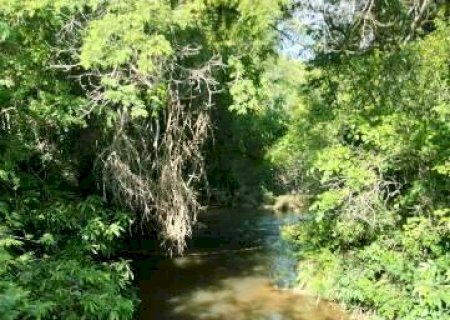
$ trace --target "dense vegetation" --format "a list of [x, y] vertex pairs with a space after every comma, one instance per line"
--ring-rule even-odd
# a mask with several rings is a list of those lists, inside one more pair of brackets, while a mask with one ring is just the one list
[[274, 28], [281, 13], [270, 1], [158, 1], [136, 0], [113, 1], [71, 0], [0, 1], [0, 126], [0, 261], [0, 314], [2, 319], [83, 319], [128, 319], [133, 316], [137, 300], [131, 286], [132, 274], [129, 261], [122, 258], [117, 249], [132, 236], [152, 237], [168, 252], [181, 253], [201, 205], [199, 200], [206, 197], [204, 161], [207, 138], [214, 135], [221, 116], [236, 124], [232, 114], [257, 113], [257, 87], [263, 64], [274, 52], [277, 36]]
[[442, 15], [434, 20], [432, 30], [424, 33], [414, 41], [401, 43], [384, 48], [376, 47], [358, 54], [331, 54], [319, 56], [306, 75], [307, 80], [298, 93], [299, 103], [293, 114], [287, 134], [271, 151], [270, 156], [284, 176], [291, 177], [311, 198], [311, 221], [284, 229], [285, 236], [299, 246], [299, 282], [324, 297], [358, 307], [360, 311], [373, 311], [373, 317], [383, 319], [449, 319], [450, 309], [450, 71], [450, 23], [442, 10]]
[[[326, 7], [313, 0], [189, 0], [0, 0], [0, 239], [0, 318], [7, 319], [131, 319], [138, 304], [130, 261], [121, 253], [132, 237], [151, 237], [165, 253], [182, 254], [198, 214], [209, 201], [227, 205], [252, 199], [252, 205], [262, 199], [262, 192], [295, 192], [309, 198], [310, 221], [284, 229], [284, 235], [299, 247], [299, 281], [315, 292], [384, 319], [445, 319], [450, 312], [450, 9], [446, 1], [346, 1], [326, 1]], [[283, 57], [281, 46], [303, 43], [301, 55], [310, 57], [307, 61]]]

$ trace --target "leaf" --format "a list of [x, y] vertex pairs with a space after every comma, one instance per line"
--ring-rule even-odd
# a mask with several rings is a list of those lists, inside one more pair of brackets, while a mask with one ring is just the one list
[[55, 244], [56, 242], [53, 235], [49, 233], [45, 233], [44, 236], [43, 234], [39, 240], [39, 241], [46, 246], [51, 246]]
[[143, 107], [136, 106], [131, 109], [131, 117], [134, 119], [141, 118], [145, 118], [149, 116], [149, 114], [147, 110]]

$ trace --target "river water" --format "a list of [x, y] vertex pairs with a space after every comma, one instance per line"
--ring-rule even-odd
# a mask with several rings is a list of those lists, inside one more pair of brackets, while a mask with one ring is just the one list
[[347, 319], [342, 311], [335, 305], [318, 300], [312, 297], [295, 293], [290, 288], [296, 283], [295, 263], [288, 245], [279, 239], [279, 227], [284, 224], [294, 222], [301, 217], [293, 215], [288, 215], [281, 218], [269, 213], [246, 209], [228, 209], [209, 212], [198, 219], [202, 222], [200, 229], [196, 231], [185, 256], [168, 259], [157, 257], [143, 259], [137, 262], [141, 304], [139, 319], [151, 320], [155, 319], [206, 320], [256, 320], [260, 319], [275, 320], [336, 320]]

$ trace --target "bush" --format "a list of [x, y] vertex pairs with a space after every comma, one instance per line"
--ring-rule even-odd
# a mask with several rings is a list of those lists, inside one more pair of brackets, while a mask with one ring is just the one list
[[450, 177], [449, 160], [450, 138], [450, 43], [448, 23], [437, 22], [438, 29], [426, 37], [410, 44], [395, 52], [372, 51], [357, 57], [342, 57], [340, 61], [327, 63], [309, 74], [310, 85], [305, 88], [306, 95], [287, 134], [275, 149], [279, 156], [279, 150], [292, 150], [297, 159], [273, 158], [276, 165], [286, 168], [301, 162], [300, 172], [314, 199], [309, 209], [313, 219], [285, 231], [285, 236], [298, 245], [300, 258], [299, 275], [300, 282], [325, 297], [335, 299], [361, 310], [372, 310], [383, 319], [447, 319], [450, 312], [450, 205], [449, 201]]

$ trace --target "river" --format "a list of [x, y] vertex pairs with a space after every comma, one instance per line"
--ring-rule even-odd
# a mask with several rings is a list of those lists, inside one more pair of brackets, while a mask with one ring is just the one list
[[290, 288], [296, 283], [295, 262], [287, 245], [279, 237], [279, 225], [295, 222], [301, 217], [297, 215], [287, 215], [280, 218], [272, 214], [249, 209], [228, 209], [212, 211], [200, 217], [201, 227], [195, 232], [185, 256], [171, 259], [158, 257], [141, 259], [137, 264], [138, 268], [137, 276], [139, 285], [141, 304], [139, 318], [145, 320], [164, 319], [197, 320], [256, 320], [260, 319], [275, 320], [341, 320], [346, 318], [343, 312], [336, 306], [309, 296], [296, 293]]

